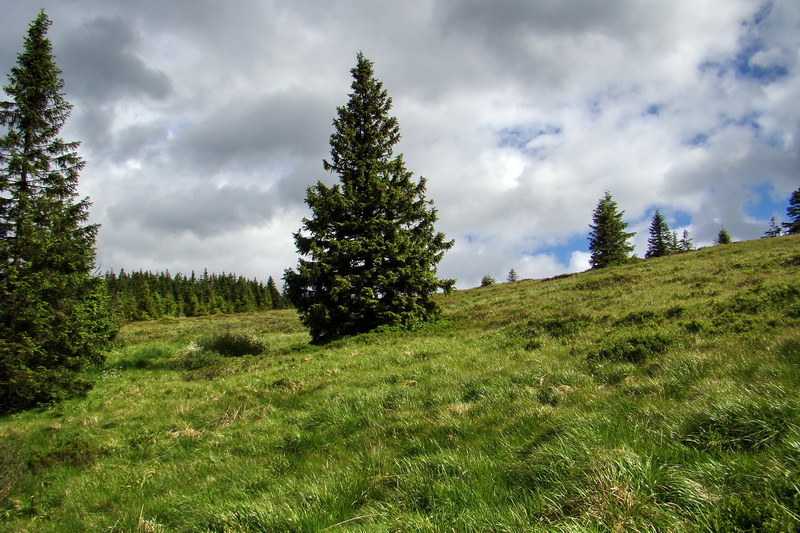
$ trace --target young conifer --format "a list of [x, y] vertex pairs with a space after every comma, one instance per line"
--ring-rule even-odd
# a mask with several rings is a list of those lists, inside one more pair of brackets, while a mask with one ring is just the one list
[[781, 236], [782, 232], [781, 226], [777, 223], [774, 215], [770, 220], [768, 228], [764, 233], [763, 238], [772, 238]]
[[296, 270], [288, 269], [285, 275], [287, 297], [297, 308], [302, 321], [309, 329], [313, 340], [319, 342], [349, 334], [369, 331], [383, 325], [412, 326], [433, 317], [439, 311], [432, 297], [439, 289], [449, 290], [455, 282], [436, 278], [436, 266], [453, 243], [433, 228], [438, 216], [430, 201], [425, 199], [426, 179], [414, 182], [401, 156], [393, 155], [393, 146], [401, 139], [397, 118], [388, 115], [393, 101], [373, 74], [373, 63], [359, 53], [356, 67], [351, 70], [353, 78], [349, 103], [338, 109], [330, 141], [332, 158], [323, 162], [324, 168], [338, 175], [341, 183], [329, 187], [320, 182], [308, 188], [306, 201], [313, 215], [303, 219], [303, 227], [294, 236], [300, 259]]
[[592, 268], [600, 268], [624, 262], [629, 259], [629, 255], [633, 248], [627, 241], [636, 233], [625, 232], [628, 224], [622, 220], [623, 212], [618, 211], [616, 203], [607, 190], [604, 196], [599, 202], [593, 213], [593, 223], [590, 227], [590, 248], [591, 254], [590, 263]]
[[0, 123], [6, 131], [0, 142], [0, 289], [0, 412], [15, 411], [84, 392], [90, 386], [78, 376], [86, 366], [104, 362], [103, 352], [113, 331], [102, 280], [93, 276], [97, 225], [87, 224], [89, 201], [76, 199], [78, 176], [85, 163], [77, 154], [78, 142], [65, 142], [58, 136], [73, 107], [64, 99], [63, 86], [46, 34], [51, 23], [43, 10], [31, 24], [16, 66], [11, 69], [5, 92], [10, 99], [0, 103]]
[[[651, 221], [650, 230], [650, 236], [648, 240], [648, 249], [645, 255], [646, 258], [664, 256], [673, 251], [676, 245], [673, 241], [673, 236], [667, 222], [657, 209]], [[674, 240], [677, 241], [676, 237]]]
[[684, 229], [681, 239], [678, 242], [678, 251], [690, 251], [694, 250], [693, 238], [691, 238], [688, 230]]
[[720, 230], [714, 242], [718, 245], [730, 244], [732, 241], [731, 236], [723, 225]]

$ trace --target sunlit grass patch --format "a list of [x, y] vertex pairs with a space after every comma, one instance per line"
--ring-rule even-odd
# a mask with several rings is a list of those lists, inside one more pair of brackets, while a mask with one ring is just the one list
[[[546, 280], [531, 280], [442, 295], [443, 319], [410, 332], [392, 329], [314, 346], [292, 311], [136, 323], [125, 327], [105, 369], [94, 371], [95, 387], [83, 400], [0, 418], [0, 529], [19, 531], [389, 531], [797, 531], [800, 463], [800, 317], [794, 316], [797, 238], [782, 238], [738, 244]], [[230, 333], [258, 342], [249, 354], [231, 357], [201, 339], [220, 339]]]

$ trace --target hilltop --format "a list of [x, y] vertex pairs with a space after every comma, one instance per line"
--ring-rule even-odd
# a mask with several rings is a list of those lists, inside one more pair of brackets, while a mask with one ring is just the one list
[[555, 278], [504, 284], [441, 295], [442, 320], [412, 332], [388, 329], [313, 347], [293, 310], [133, 323], [125, 327], [88, 397], [0, 419], [0, 529], [7, 531], [496, 531], [565, 530], [796, 531], [800, 523], [800, 235], [737, 243]]

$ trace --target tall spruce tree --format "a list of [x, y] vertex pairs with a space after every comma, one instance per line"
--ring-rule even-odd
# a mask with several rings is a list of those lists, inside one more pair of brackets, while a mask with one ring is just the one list
[[782, 223], [782, 225], [785, 229], [787, 234], [800, 234], [800, 187], [791, 194], [789, 201], [789, 205], [787, 208], [787, 215], [789, 218], [789, 222]]
[[590, 227], [590, 248], [591, 254], [590, 263], [592, 268], [601, 268], [627, 261], [634, 248], [627, 242], [635, 233], [625, 231], [628, 224], [622, 220], [623, 212], [618, 211], [617, 205], [607, 190], [604, 196], [598, 203], [593, 213], [593, 223]]
[[0, 103], [0, 123], [6, 131], [0, 142], [0, 301], [0, 412], [15, 411], [84, 392], [91, 386], [79, 376], [87, 365], [100, 364], [104, 361], [103, 351], [113, 331], [103, 281], [93, 276], [97, 225], [87, 224], [89, 201], [76, 199], [78, 176], [85, 163], [77, 154], [78, 142], [63, 142], [58, 136], [73, 107], [64, 98], [62, 81], [46, 34], [51, 23], [43, 10], [31, 24], [16, 66], [11, 69], [5, 92], [9, 99]]
[[412, 326], [435, 316], [438, 310], [432, 296], [440, 289], [449, 290], [455, 282], [436, 278], [436, 266], [453, 243], [434, 230], [437, 214], [430, 200], [425, 200], [426, 180], [413, 181], [401, 155], [393, 155], [393, 146], [401, 139], [397, 118], [388, 115], [393, 101], [373, 74], [373, 63], [359, 53], [356, 66], [351, 71], [353, 79], [348, 105], [338, 108], [330, 141], [332, 158], [323, 162], [325, 169], [339, 176], [340, 183], [329, 187], [320, 182], [308, 188], [306, 202], [312, 211], [312, 217], [303, 219], [303, 227], [294, 236], [300, 259], [296, 270], [288, 269], [285, 274], [286, 295], [297, 308], [303, 323], [309, 328], [313, 341], [318, 342], [349, 334], [369, 331], [383, 325]]
[[648, 249], [645, 254], [645, 258], [665, 256], [677, 248], [677, 237], [673, 235], [667, 222], [657, 209], [651, 221], [649, 232]]

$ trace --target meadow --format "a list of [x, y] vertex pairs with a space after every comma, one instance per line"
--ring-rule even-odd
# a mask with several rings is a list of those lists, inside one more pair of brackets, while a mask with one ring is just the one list
[[724, 245], [577, 274], [503, 284], [440, 295], [442, 319], [414, 331], [388, 329], [314, 346], [292, 310], [131, 323], [121, 330], [104, 368], [92, 372], [97, 384], [86, 398], [0, 418], [0, 531], [75, 532], [495, 531], [800, 531], [800, 235]]

